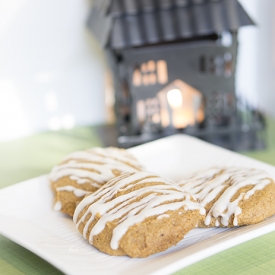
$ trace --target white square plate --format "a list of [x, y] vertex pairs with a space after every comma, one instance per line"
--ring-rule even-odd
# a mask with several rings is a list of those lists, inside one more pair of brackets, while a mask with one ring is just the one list
[[[54, 212], [52, 207], [53, 197], [49, 184], [47, 176], [37, 178], [20, 183], [4, 189], [0, 190], [0, 233], [35, 253], [65, 273], [75, 275], [98, 274], [102, 275], [107, 274], [131, 275], [146, 274], [169, 274], [184, 267], [216, 253], [251, 239], [275, 230], [275, 220], [274, 216], [260, 224], [232, 229], [196, 229], [192, 231], [177, 245], [164, 252], [142, 259], [132, 259], [128, 257], [119, 257], [109, 256], [100, 252], [88, 244], [77, 231], [71, 219], [60, 213]], [[164, 177], [174, 180], [179, 180], [183, 175], [197, 170], [219, 165], [252, 167], [263, 169], [275, 179], [275, 167], [269, 165], [214, 146], [194, 138], [182, 135], [176, 135], [133, 148], [129, 150], [151, 171], [155, 172]]]

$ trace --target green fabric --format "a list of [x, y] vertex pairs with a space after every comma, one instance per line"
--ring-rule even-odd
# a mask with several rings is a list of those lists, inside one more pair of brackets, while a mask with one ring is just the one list
[[232, 248], [219, 253], [203, 260], [175, 273], [174, 275], [195, 275], [199, 274], [216, 275], [220, 274], [225, 275], [252, 275], [275, 274], [275, 231], [254, 239]]
[[90, 147], [103, 146], [97, 135], [94, 127], [80, 127], [72, 130], [52, 132], [46, 132], [29, 137], [0, 144], [0, 163], [1, 167], [0, 180], [0, 188], [2, 188], [18, 182], [42, 175], [48, 173], [55, 164], [59, 162], [64, 156], [72, 151], [86, 149]]
[[27, 274], [38, 275], [52, 275], [63, 274], [56, 269], [51, 265], [45, 261], [29, 251], [13, 242], [4, 237], [0, 235], [0, 275], [23, 275]]
[[254, 158], [261, 161], [268, 163], [272, 165], [275, 165], [275, 119], [269, 118], [267, 120], [267, 127], [266, 136], [267, 146], [265, 150], [256, 151], [244, 152], [240, 152], [243, 154], [249, 157]]
[[[52, 167], [62, 159], [62, 157], [70, 152], [96, 146], [102, 146], [100, 139], [96, 133], [96, 127], [81, 127], [68, 131], [48, 132], [39, 134], [26, 138], [0, 144], [0, 188], [28, 179], [44, 174], [48, 173]], [[192, 265], [182, 270], [175, 273], [175, 275], [212, 274], [240, 274], [244, 275], [257, 274], [275, 274], [275, 231], [260, 237], [222, 252]], [[62, 273], [46, 262], [31, 252], [0, 235], [0, 275], [36, 275], [57, 275]], [[269, 118], [267, 131], [268, 149], [255, 152], [242, 152], [246, 155], [266, 162], [275, 165], [275, 121]]]

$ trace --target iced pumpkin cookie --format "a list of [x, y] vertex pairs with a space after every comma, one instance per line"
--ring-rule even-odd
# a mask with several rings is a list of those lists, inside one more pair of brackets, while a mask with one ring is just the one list
[[139, 172], [132, 174], [126, 173], [110, 181], [96, 192], [84, 198], [77, 207], [74, 216], [74, 221], [79, 231], [90, 243], [101, 251], [111, 255], [127, 255], [131, 257], [146, 257], [152, 254], [163, 251], [176, 244], [183, 239], [184, 235], [196, 226], [200, 218], [205, 212], [204, 208], [192, 201], [190, 195], [181, 191], [181, 188], [174, 183], [167, 180], [162, 179], [158, 176], [150, 172]]
[[136, 172], [142, 169], [141, 165], [127, 150], [110, 147], [108, 148], [94, 148], [84, 151], [80, 151], [72, 153], [65, 158], [61, 164], [54, 167], [51, 172], [50, 175], [51, 184], [55, 194], [55, 204], [54, 206], [55, 210], [61, 211], [73, 217], [73, 215], [76, 205], [82, 200], [84, 196], [97, 190], [108, 181], [124, 172]]
[[275, 185], [273, 180], [265, 172], [256, 169], [238, 168], [214, 168], [198, 172], [185, 178], [178, 183], [183, 189], [183, 191], [189, 192], [193, 197], [197, 199], [201, 206], [205, 207], [206, 211], [205, 220], [199, 223], [199, 227], [229, 227], [246, 225], [258, 223], [275, 214]]

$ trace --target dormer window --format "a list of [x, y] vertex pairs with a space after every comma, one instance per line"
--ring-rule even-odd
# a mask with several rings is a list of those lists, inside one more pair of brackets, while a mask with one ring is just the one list
[[133, 75], [132, 82], [134, 86], [142, 86], [155, 85], [156, 83], [161, 84], [166, 84], [168, 81], [168, 77], [167, 62], [164, 60], [155, 61], [151, 60], [146, 63], [142, 63], [140, 66], [136, 66], [135, 71], [134, 69]]

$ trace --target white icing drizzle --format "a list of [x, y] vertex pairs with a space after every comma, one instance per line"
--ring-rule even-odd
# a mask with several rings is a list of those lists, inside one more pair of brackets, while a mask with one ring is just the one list
[[165, 218], [169, 218], [171, 216], [167, 214], [164, 214], [157, 217], [158, 220]]
[[90, 180], [83, 178], [83, 179], [73, 175], [69, 177], [71, 178], [70, 179], [75, 181], [79, 184], [82, 185], [80, 184], [90, 183], [90, 185], [95, 187], [96, 188], [100, 188], [101, 186], [101, 185], [95, 182], [91, 182]]
[[[183, 188], [183, 191], [190, 193], [193, 197], [197, 199], [201, 206], [205, 207], [210, 202], [223, 190], [223, 192], [219, 199], [214, 203], [205, 219], [205, 225], [210, 225], [212, 217], [217, 218], [221, 217], [221, 224], [228, 227], [229, 219], [234, 214], [234, 218], [233, 222], [234, 226], [238, 225], [238, 217], [242, 212], [241, 208], [238, 205], [242, 199], [247, 199], [253, 195], [256, 190], [261, 190], [266, 186], [271, 183], [271, 181], [266, 173], [260, 170], [245, 168], [234, 168], [214, 168], [202, 171], [201, 171], [186, 178], [177, 183]], [[248, 185], [255, 185], [252, 189], [244, 193], [241, 193], [238, 198], [231, 202], [232, 198], [240, 188], [247, 186]], [[219, 221], [216, 221], [215, 225], [219, 227]]]
[[130, 165], [138, 168], [141, 169], [143, 168], [141, 164], [135, 159], [133, 155], [132, 155], [127, 151], [126, 150], [112, 147], [105, 148], [101, 148], [97, 147], [98, 148], [93, 148], [88, 150], [88, 152], [93, 152], [105, 158], [112, 158], [120, 162], [129, 163]]
[[72, 159], [84, 160], [94, 162], [105, 164], [112, 164], [118, 166], [122, 164], [126, 164], [127, 166], [131, 166], [136, 168], [136, 170], [140, 170], [143, 169], [142, 165], [128, 152], [125, 150], [111, 147], [105, 148], [101, 148], [95, 147], [97, 148], [92, 148], [85, 151], [77, 151], [70, 154], [62, 160], [65, 161]]
[[86, 194], [90, 194], [92, 192], [90, 192], [80, 189], [77, 188], [72, 186], [62, 186], [64, 187], [59, 187], [55, 189], [58, 191], [64, 191], [73, 192], [76, 197], [82, 197], [86, 195]]
[[71, 180], [75, 180], [78, 184], [82, 184], [89, 183], [96, 188], [100, 188], [104, 184], [115, 176], [112, 170], [117, 170], [123, 172], [128, 172], [130, 173], [139, 171], [142, 167], [132, 155], [125, 150], [114, 148], [95, 148], [84, 151], [75, 152], [69, 155], [64, 159], [65, 163], [55, 166], [52, 170], [50, 174], [50, 179], [54, 182], [65, 176], [69, 176]]
[[[89, 227], [95, 216], [100, 217], [92, 229], [89, 236], [89, 242], [93, 243], [93, 237], [99, 234], [105, 227], [107, 223], [116, 220], [117, 225], [114, 229], [110, 245], [112, 249], [118, 249], [120, 240], [130, 227], [152, 216], [166, 216], [166, 212], [170, 210], [177, 210], [185, 205], [187, 210], [193, 210], [198, 209], [202, 215], [205, 214], [205, 209], [196, 203], [191, 201], [189, 194], [182, 192], [181, 188], [169, 181], [161, 179], [156, 175], [150, 172], [139, 172], [134, 174], [126, 173], [110, 181], [99, 190], [82, 200], [77, 207], [74, 214], [74, 221], [77, 227], [86, 219], [87, 215], [91, 214], [90, 218], [86, 223], [84, 227], [83, 234], [85, 238]], [[117, 197], [117, 193], [121, 191], [127, 191], [134, 186], [141, 187], [124, 194], [119, 194]], [[78, 220], [80, 212], [89, 205], [83, 216]], [[136, 201], [137, 197], [141, 199]], [[147, 186], [151, 183], [155, 184]], [[178, 202], [172, 202], [176, 200]]]
[[54, 210], [56, 211], [60, 211], [62, 208], [62, 203], [59, 201], [57, 201], [54, 206]]

